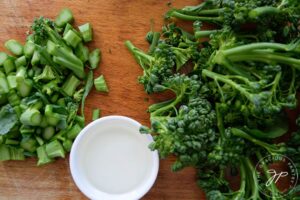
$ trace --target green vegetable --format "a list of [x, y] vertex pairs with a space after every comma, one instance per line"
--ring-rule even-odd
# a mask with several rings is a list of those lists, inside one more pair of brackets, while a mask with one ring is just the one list
[[62, 10], [61, 10], [58, 16], [56, 17], [55, 22], [55, 23], [58, 27], [62, 27], [68, 23], [72, 22], [73, 20], [73, 15], [71, 10], [67, 8], [66, 8]]
[[96, 69], [98, 66], [100, 62], [101, 56], [101, 54], [100, 49], [96, 49], [92, 51], [89, 55], [89, 61], [91, 69]]
[[[83, 26], [83, 33], [78, 32], [70, 23], [74, 20], [70, 9], [63, 9], [55, 21], [42, 17], [36, 18], [31, 27], [32, 33], [27, 36], [24, 48], [20, 43], [15, 40], [9, 40], [5, 43], [5, 47], [14, 55], [9, 55], [0, 51], [0, 126], [2, 126], [0, 133], [0, 161], [5, 160], [23, 160], [27, 157], [38, 157], [38, 166], [52, 162], [57, 157], [65, 158], [65, 153], [70, 151], [74, 140], [79, 133], [84, 128], [85, 122], [85, 118], [77, 114], [81, 102], [82, 102], [81, 109], [83, 114], [85, 100], [93, 85], [93, 71], [89, 72], [87, 77], [85, 77], [84, 67], [89, 59], [89, 49], [82, 42], [82, 33], [86, 39], [90, 37], [88, 29]], [[99, 49], [93, 53], [91, 61], [93, 65], [98, 65], [99, 61]]]
[[97, 91], [103, 92], [107, 92], [109, 91], [105, 80], [103, 75], [100, 75], [98, 78], [94, 79], [94, 84]]
[[14, 55], [19, 56], [23, 54], [23, 46], [17, 41], [12, 39], [7, 41], [6, 41], [4, 45], [5, 45], [6, 49], [7, 49], [14, 54]]
[[81, 38], [72, 30], [70, 30], [64, 35], [63, 39], [67, 42], [66, 43], [74, 48], [81, 42]]
[[0, 65], [1, 67], [4, 63], [4, 62], [8, 57], [6, 53], [2, 52], [0, 52]]
[[[285, 193], [280, 191], [279, 187], [274, 183], [264, 187], [269, 196], [262, 194], [260, 180], [270, 180], [269, 166], [263, 163], [262, 170], [258, 178], [254, 163], [268, 155], [285, 155], [292, 159], [300, 171], [299, 131], [293, 133], [291, 138], [285, 135], [285, 140], [281, 140], [281, 136], [290, 130], [291, 118], [287, 116], [286, 111], [291, 110], [295, 111], [298, 104], [299, 83], [300, 79], [299, 40], [299, 1], [290, 0], [268, 1], [269, 0], [256, 1], [248, 0], [244, 1], [232, 0], [227, 1], [211, 0], [206, 0], [194, 6], [187, 6], [180, 9], [172, 8], [164, 15], [167, 21], [160, 33], [152, 30], [145, 36], [150, 45], [147, 53], [136, 47], [130, 41], [126, 41], [125, 45], [141, 67], [143, 73], [138, 80], [144, 87], [146, 93], [173, 93], [167, 100], [153, 104], [149, 108], [151, 127], [142, 126], [140, 132], [144, 134], [152, 134], [154, 142], [149, 145], [151, 150], [158, 150], [160, 157], [164, 158], [170, 155], [175, 155], [176, 159], [172, 166], [172, 171], [177, 171], [187, 167], [195, 167], [197, 171], [198, 185], [205, 191], [207, 200], [218, 200], [245, 199], [249, 200], [270, 199], [297, 199], [299, 195], [299, 182], [295, 189], [287, 188]], [[240, 179], [239, 186], [233, 190], [226, 175], [228, 171], [239, 173]], [[193, 31], [188, 31], [177, 26], [174, 18], [193, 22]], [[213, 24], [208, 31], [203, 28], [206, 23]], [[300, 118], [296, 121], [300, 127]]]
[[84, 24], [78, 27], [82, 36], [82, 37], [84, 41], [84, 42], [88, 42], [92, 41], [92, 27], [90, 23], [85, 23], [87, 24]]
[[81, 114], [84, 119], [84, 107], [86, 98], [90, 92], [92, 88], [93, 84], [93, 71], [90, 71], [87, 76], [86, 82], [83, 95], [82, 94], [81, 107]]
[[98, 119], [99, 117], [100, 119], [101, 110], [99, 109], [94, 109], [92, 115], [92, 120], [94, 121]]
[[65, 94], [69, 96], [72, 96], [74, 93], [76, 89], [79, 85], [80, 84], [80, 80], [75, 77], [76, 76], [70, 75], [72, 76], [69, 76], [64, 84], [63, 83], [62, 89]]
[[10, 132], [10, 131], [18, 122], [17, 116], [14, 110], [10, 105], [11, 104], [7, 104], [7, 105], [1, 107], [0, 114], [0, 124], [1, 128], [0, 131], [0, 135], [4, 135]]

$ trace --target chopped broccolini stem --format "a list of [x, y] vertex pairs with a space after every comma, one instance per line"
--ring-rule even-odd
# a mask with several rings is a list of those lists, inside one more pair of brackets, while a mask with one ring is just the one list
[[84, 41], [84, 42], [88, 42], [92, 40], [92, 27], [90, 23], [85, 23], [87, 24], [84, 24], [78, 27], [81, 33], [82, 37]]
[[56, 17], [55, 22], [55, 23], [58, 27], [62, 27], [68, 23], [72, 22], [73, 20], [73, 15], [71, 10], [67, 8], [66, 8], [62, 10], [61, 10], [58, 16]]
[[98, 119], [99, 117], [100, 119], [101, 114], [101, 110], [99, 109], [94, 109], [92, 115], [92, 120], [94, 121]]
[[21, 123], [25, 125], [32, 126], [36, 126], [40, 125], [40, 124], [42, 120], [42, 116], [40, 112], [39, 111], [39, 110], [33, 108], [29, 108], [23, 112], [20, 118]]
[[7, 41], [6, 41], [4, 45], [5, 45], [6, 49], [7, 49], [15, 55], [17, 56], [21, 56], [23, 53], [23, 46], [17, 41], [12, 39]]
[[37, 151], [38, 161], [37, 165], [40, 166], [46, 164], [47, 164], [53, 161], [54, 160], [50, 158], [47, 154], [46, 150], [45, 145], [38, 147], [36, 151]]
[[109, 90], [106, 83], [105, 79], [103, 75], [99, 76], [98, 78], [94, 79], [94, 84], [97, 91], [102, 92], [108, 92]]
[[72, 30], [70, 30], [64, 35], [63, 39], [67, 42], [66, 43], [74, 48], [81, 42], [81, 38]]
[[46, 144], [45, 148], [46, 152], [50, 159], [51, 158], [60, 157], [64, 158], [65, 156], [65, 152], [62, 145], [58, 140], [55, 140], [51, 142], [47, 144]]
[[89, 61], [91, 69], [96, 69], [98, 66], [101, 59], [101, 54], [100, 49], [96, 49], [90, 53], [89, 56]]
[[62, 87], [62, 91], [67, 95], [69, 96], [73, 96], [74, 93], [76, 89], [79, 85], [80, 84], [80, 80], [78, 79], [73, 75], [69, 76], [65, 83], [64, 83]]

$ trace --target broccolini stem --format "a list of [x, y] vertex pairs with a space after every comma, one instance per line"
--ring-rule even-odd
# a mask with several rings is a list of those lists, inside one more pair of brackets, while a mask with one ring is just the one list
[[218, 80], [229, 85], [237, 90], [244, 95], [252, 102], [252, 95], [245, 89], [241, 86], [235, 82], [227, 78], [228, 77], [220, 74], [218, 74], [213, 72], [205, 69], [203, 70], [202, 71], [202, 75], [206, 76], [213, 79], [214, 80], [218, 81]]
[[134, 46], [128, 39], [126, 42], [125, 40], [125, 45], [135, 58], [136, 60], [144, 70], [148, 70], [145, 67], [143, 62], [142, 61], [144, 58], [147, 62], [151, 63], [154, 59], [153, 57], [148, 55], [139, 49]]
[[238, 137], [240, 137], [248, 140], [255, 144], [260, 146], [266, 149], [269, 153], [274, 154], [279, 153], [283, 153], [281, 152], [285, 149], [277, 148], [276, 146], [266, 143], [251, 136], [245, 132], [240, 129], [236, 128], [232, 128], [231, 131], [232, 134]]
[[158, 32], [154, 32], [153, 34], [153, 38], [150, 46], [149, 49], [148, 53], [151, 53], [149, 54], [153, 53], [153, 52], [155, 49], [157, 45], [160, 38], [160, 33]]
[[173, 108], [175, 108], [176, 105], [180, 102], [181, 102], [183, 97], [186, 90], [186, 87], [184, 87], [180, 90], [182, 91], [178, 94], [177, 93], [176, 99], [175, 99], [165, 106], [158, 109], [151, 113], [151, 117], [159, 116], [166, 112], [167, 111]]
[[223, 123], [223, 119], [222, 114], [220, 108], [220, 103], [216, 103], [216, 110], [217, 122], [217, 126], [219, 130], [221, 137], [220, 139], [223, 140], [221, 139], [225, 137], [225, 131]]
[[247, 52], [254, 50], [261, 49], [273, 49], [275, 50], [290, 51], [294, 49], [289, 45], [277, 43], [257, 42], [259, 43], [254, 43], [238, 46], [230, 49], [224, 50], [223, 49], [223, 53], [226, 57], [229, 56], [236, 54], [239, 54]]
[[218, 15], [223, 11], [226, 9], [222, 8], [217, 8], [215, 9], [201, 10], [195, 14], [199, 15]]
[[262, 53], [251, 52], [251, 54], [242, 54], [234, 55], [229, 57], [230, 60], [235, 62], [244, 61], [258, 61], [267, 63], [276, 62], [290, 65], [295, 68], [295, 69], [300, 70], [300, 59], [289, 57], [283, 55], [270, 53], [266, 53], [262, 54]]
[[248, 199], [256, 200], [254, 199], [259, 199], [259, 190], [258, 185], [259, 185], [256, 172], [254, 167], [253, 166], [253, 165], [249, 157], [247, 157], [243, 159], [244, 165], [245, 163], [246, 168], [248, 168], [247, 171], [251, 177], [249, 177], [249, 179], [251, 178], [251, 183], [252, 193], [250, 198]]
[[261, 16], [267, 14], [271, 14], [276, 15], [281, 12], [281, 10], [275, 7], [269, 6], [266, 6], [262, 7], [258, 7], [254, 9], [251, 10], [248, 14], [249, 18], [252, 19], [256, 19]]
[[[255, 152], [257, 157], [260, 162], [261, 160], [261, 164], [262, 166], [263, 172], [267, 178], [267, 180], [270, 180], [271, 177], [269, 173], [268, 172], [268, 167], [264, 161], [262, 156], [260, 152], [258, 151]], [[280, 192], [277, 187], [275, 183], [272, 181], [270, 186], [269, 186], [271, 190], [272, 194], [272, 200], [274, 200], [278, 199], [279, 194]]]
[[223, 18], [219, 16], [217, 17], [212, 17], [200, 16], [196, 16], [183, 14], [177, 11], [173, 11], [170, 15], [172, 17], [173, 17], [184, 20], [193, 21], [199, 20], [201, 21], [213, 23], [223, 22]]
[[196, 31], [195, 34], [195, 38], [198, 39], [208, 37], [212, 34], [214, 34], [218, 32], [218, 30], [203, 30], [199, 31]]

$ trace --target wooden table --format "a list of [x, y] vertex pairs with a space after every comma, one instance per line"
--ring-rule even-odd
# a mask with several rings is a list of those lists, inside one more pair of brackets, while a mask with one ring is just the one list
[[[92, 108], [101, 108], [103, 115], [123, 115], [131, 117], [144, 124], [149, 124], [149, 116], [146, 112], [148, 105], [158, 100], [158, 97], [150, 97], [145, 94], [142, 86], [137, 83], [137, 76], [141, 74], [141, 70], [124, 46], [124, 40], [129, 39], [139, 47], [146, 49], [148, 45], [145, 41], [144, 36], [149, 31], [151, 18], [155, 21], [155, 29], [160, 31], [163, 21], [162, 15], [168, 10], [167, 1], [159, 0], [75, 0], [0, 0], [0, 41], [2, 45], [6, 40], [13, 38], [25, 42], [25, 34], [34, 18], [42, 15], [51, 18], [56, 16], [61, 8], [68, 7], [72, 9], [77, 25], [87, 22], [93, 23], [94, 31], [94, 41], [89, 46], [94, 47], [101, 47], [103, 55], [101, 66], [96, 72], [95, 77], [103, 73], [107, 79], [110, 90], [108, 95], [98, 94], [94, 89], [86, 101], [86, 114], [90, 122]], [[37, 167], [35, 158], [19, 162], [11, 161], [0, 163], [0, 200], [12, 199], [41, 200], [53, 199], [58, 200], [73, 200], [86, 199], [76, 187], [71, 177], [67, 159], [61, 159], [47, 166]], [[205, 199], [204, 193], [195, 185], [195, 173], [193, 169], [186, 169], [178, 173], [171, 173], [170, 168], [173, 158], [161, 161], [158, 178], [153, 188], [143, 199], [148, 200], [193, 200]], [[173, 5], [177, 7], [196, 4], [198, 0], [174, 0]], [[144, 100], [149, 97], [149, 101]], [[3, 44], [0, 49], [3, 50]]]

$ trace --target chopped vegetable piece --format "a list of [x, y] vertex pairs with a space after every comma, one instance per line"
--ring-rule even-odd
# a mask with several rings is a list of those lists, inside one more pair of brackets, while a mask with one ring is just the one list
[[47, 164], [53, 161], [54, 160], [50, 158], [47, 154], [46, 150], [45, 145], [38, 147], [36, 151], [37, 151], [38, 161], [37, 165], [39, 166]]
[[75, 51], [75, 55], [84, 63], [88, 61], [89, 57], [89, 51], [87, 47], [82, 44], [84, 43], [79, 43], [76, 48]]
[[8, 57], [6, 53], [2, 52], [0, 52], [0, 66], [3, 66], [4, 62]]
[[65, 156], [65, 152], [62, 145], [58, 140], [55, 140], [51, 142], [47, 144], [46, 144], [45, 148], [46, 152], [50, 159], [51, 158], [60, 157], [64, 158]]
[[84, 91], [81, 102], [81, 114], [84, 119], [84, 110], [85, 100], [92, 88], [93, 84], [93, 71], [89, 71], [86, 82], [85, 86]]
[[76, 138], [76, 137], [80, 132], [82, 129], [78, 124], [75, 124], [67, 133], [67, 135], [68, 139], [72, 139], [71, 140]]
[[101, 59], [101, 54], [100, 49], [96, 49], [90, 53], [89, 56], [89, 61], [91, 69], [96, 69], [98, 66]]
[[29, 59], [33, 56], [33, 55], [35, 51], [35, 45], [33, 41], [27, 41], [24, 46], [24, 54], [28, 60]]
[[27, 61], [25, 56], [22, 56], [18, 58], [15, 60], [15, 66], [18, 68], [22, 66], [26, 66], [25, 67], [27, 66]]
[[40, 112], [39, 111], [39, 110], [33, 108], [29, 108], [24, 112], [23, 112], [20, 118], [21, 123], [28, 126], [36, 126], [40, 125], [40, 124], [42, 120], [42, 116]]
[[10, 74], [8, 73], [15, 71], [16, 67], [13, 60], [11, 59], [13, 58], [9, 58], [5, 60], [3, 64], [3, 67], [6, 74]]
[[43, 138], [46, 140], [48, 140], [52, 138], [52, 137], [55, 133], [55, 128], [51, 126], [46, 127], [43, 131]]
[[92, 27], [90, 23], [85, 23], [87, 24], [84, 24], [78, 27], [80, 31], [83, 38], [84, 42], [88, 42], [92, 40]]
[[64, 35], [63, 39], [67, 42], [66, 43], [74, 48], [81, 42], [81, 38], [72, 30], [70, 30]]
[[96, 119], [100, 118], [100, 113], [101, 115], [100, 111], [101, 113], [100, 109], [95, 109], [93, 110], [92, 119], [93, 121], [98, 120]]
[[22, 148], [27, 151], [32, 153], [36, 151], [37, 147], [37, 141], [34, 139], [30, 137], [24, 137], [21, 141], [20, 145], [21, 147]]
[[76, 76], [71, 75], [71, 77], [70, 75], [64, 84], [63, 83], [62, 89], [65, 94], [69, 96], [73, 96], [74, 93], [76, 89], [79, 85], [80, 84], [80, 80], [75, 77]]
[[109, 91], [105, 80], [103, 75], [100, 75], [98, 78], [94, 79], [94, 84], [97, 91], [103, 92], [107, 92]]
[[58, 27], [62, 27], [68, 23], [72, 22], [73, 20], [73, 15], [71, 10], [67, 8], [66, 8], [62, 10], [61, 10], [58, 16], [56, 17], [55, 22], [55, 23]]
[[9, 86], [7, 80], [7, 79], [4, 73], [0, 71], [0, 92], [1, 96], [3, 94], [5, 94], [9, 92]]
[[17, 41], [12, 39], [5, 42], [5, 44], [6, 49], [7, 49], [15, 55], [17, 56], [21, 56], [23, 53], [23, 46]]

